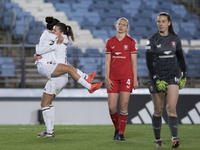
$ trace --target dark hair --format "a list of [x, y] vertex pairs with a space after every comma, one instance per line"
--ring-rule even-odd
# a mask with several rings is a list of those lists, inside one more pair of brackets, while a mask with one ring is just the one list
[[54, 16], [47, 16], [45, 19], [46, 23], [47, 21], [46, 28], [49, 30], [53, 30], [53, 28], [56, 24], [60, 22], [58, 19], [54, 18], [52, 17]]
[[56, 24], [57, 27], [59, 27], [60, 32], [65, 32], [63, 33], [69, 37], [70, 36], [73, 42], [74, 40], [74, 36], [71, 26], [66, 25], [63, 23], [58, 22], [60, 23]]
[[168, 21], [172, 22], [171, 23], [169, 27], [168, 28], [168, 32], [173, 33], [171, 34], [176, 34], [174, 31], [172, 21], [169, 14], [165, 12], [162, 12], [157, 15], [159, 16], [167, 16]]

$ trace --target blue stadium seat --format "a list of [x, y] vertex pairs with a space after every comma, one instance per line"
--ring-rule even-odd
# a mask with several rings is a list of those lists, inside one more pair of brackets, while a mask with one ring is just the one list
[[196, 64], [189, 64], [187, 65], [187, 69], [188, 75], [186, 76], [191, 77], [200, 77], [200, 66]]
[[85, 54], [84, 56], [87, 57], [101, 57], [102, 55], [99, 51], [98, 49], [86, 49]]
[[94, 24], [97, 25], [97, 24], [100, 20], [101, 19], [99, 15], [99, 13], [95, 12], [89, 12], [85, 13], [85, 18], [87, 18], [87, 20], [88, 20]]
[[183, 30], [181, 32], [180, 31], [178, 35], [181, 39], [185, 39], [189, 41], [192, 39], [193, 39], [193, 37], [190, 32]]
[[3, 55], [1, 49], [0, 50], [0, 57], [4, 56]]
[[121, 13], [122, 13], [120, 9], [109, 9], [109, 10], [106, 14], [106, 11], [103, 16], [104, 17], [109, 19], [110, 18], [114, 18], [116, 21], [118, 19]]
[[196, 57], [200, 58], [200, 50], [195, 50], [189, 49], [187, 55], [187, 57], [190, 57], [195, 58]]
[[138, 58], [137, 59], [137, 64], [144, 65], [146, 65], [146, 58], [142, 57], [143, 58], [140, 57]]
[[84, 54], [80, 48], [76, 49], [74, 47], [73, 52], [74, 50], [73, 57], [84, 57]]
[[183, 22], [183, 19], [181, 15], [180, 14], [172, 13], [170, 15], [172, 21], [181, 22]]
[[80, 69], [84, 72], [88, 74], [93, 73], [91, 72], [97, 71], [97, 74], [100, 74], [101, 70], [101, 61], [98, 61], [102, 58], [98, 59], [100, 58], [86, 57], [84, 58], [79, 58], [78, 61], [78, 68]]
[[86, 19], [80, 23], [81, 27], [81, 28], [85, 29], [89, 29], [90, 31], [95, 30], [96, 30], [96, 26], [93, 22], [89, 21]]
[[29, 33], [27, 39], [27, 43], [31, 44], [35, 44], [39, 43], [39, 39], [42, 33], [45, 29], [45, 27], [42, 22], [38, 21], [34, 21], [32, 22], [31, 23], [29, 29]]
[[105, 43], [106, 41], [109, 37], [107, 30], [94, 30], [92, 31], [94, 38], [100, 38], [104, 40]]
[[3, 15], [2, 28], [2, 29], [6, 30], [10, 29], [11, 25], [13, 28], [15, 24], [15, 15], [16, 15], [20, 12], [22, 11], [18, 4], [16, 3], [12, 3], [9, 2], [5, 3], [5, 10]]
[[109, 39], [110, 38], [111, 38], [115, 36], [116, 36], [116, 30], [112, 29], [114, 30], [108, 30]]
[[13, 35], [14, 39], [23, 39], [23, 36], [27, 36], [27, 35], [29, 31], [29, 25], [30, 25], [29, 21], [26, 21], [22, 19], [23, 20], [17, 20], [16, 23], [15, 27], [13, 31]]
[[180, 25], [183, 30], [184, 28], [184, 31], [189, 32], [190, 32], [191, 36], [192, 34], [193, 36], [196, 31], [196, 27], [194, 23], [192, 22], [182, 22]]
[[146, 0], [142, 0], [145, 1], [146, 5], [150, 5], [151, 7], [155, 9], [156, 7], [157, 9], [158, 4], [157, 0], [150, 0], [152, 1]]
[[4, 77], [15, 76], [15, 65], [13, 59], [14, 58], [8, 57], [1, 57], [0, 62], [1, 77], [2, 76]]
[[125, 11], [125, 12], [133, 17], [136, 17], [136, 15], [138, 12], [138, 10], [137, 9], [131, 10], [132, 9], [127, 9], [123, 11]]
[[97, 24], [97, 28], [100, 29], [110, 30], [115, 29], [116, 19], [114, 18], [105, 18], [105, 20], [101, 21]]
[[146, 69], [143, 67], [140, 68], [140, 65], [137, 69], [137, 76], [140, 77], [148, 77], [149, 73], [148, 75], [148, 69]]
[[184, 22], [194, 22], [195, 24], [199, 24], [199, 19], [197, 15], [195, 14], [193, 14], [187, 13], [184, 18], [183, 17]]
[[1, 67], [1, 76], [6, 77], [11, 77], [16, 76], [15, 71], [15, 64], [13, 63], [4, 63], [6, 64], [2, 64]]
[[64, 9], [67, 10], [71, 10], [71, 6], [67, 3], [56, 3], [55, 6], [56, 10], [60, 11]]
[[145, 58], [146, 56], [146, 50], [144, 49], [138, 49], [137, 54], [138, 58]]
[[[134, 0], [130, 0], [126, 2], [128, 2], [128, 4], [126, 4], [128, 7], [128, 5], [131, 6], [132, 6], [132, 10], [136, 9], [140, 9], [138, 8], [140, 7], [142, 2], [140, 1], [142, 0], [136, 0], [132, 1]], [[124, 6], [124, 5], [123, 4], [123, 6]], [[125, 7], [126, 7], [127, 6], [125, 6]], [[129, 8], [130, 8], [131, 7], [129, 7]]]

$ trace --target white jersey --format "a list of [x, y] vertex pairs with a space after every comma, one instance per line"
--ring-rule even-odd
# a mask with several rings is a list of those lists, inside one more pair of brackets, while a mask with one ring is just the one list
[[[61, 76], [55, 78], [51, 78], [51, 74], [55, 69], [57, 67], [58, 63], [66, 63], [66, 51], [68, 40], [68, 39], [66, 35], [63, 35], [64, 39], [63, 43], [59, 45], [56, 44], [57, 40], [56, 39], [57, 36], [56, 35], [51, 33], [49, 30], [45, 30], [42, 35], [41, 35], [39, 44], [36, 47], [36, 54], [38, 54], [42, 56], [42, 57], [43, 58], [38, 61], [36, 61], [38, 72], [49, 79], [45, 86], [44, 91], [42, 92], [44, 92], [51, 95], [53, 94], [58, 95], [63, 88], [65, 87], [68, 82], [68, 75], [67, 73]], [[65, 43], [67, 44], [62, 44]]]
[[66, 35], [63, 35], [64, 39], [63, 43], [66, 43], [64, 44], [57, 45], [56, 42], [57, 41], [56, 38], [57, 36], [50, 31], [46, 29], [43, 33], [40, 38], [39, 44], [37, 45], [36, 46], [36, 54], [38, 54], [42, 56], [42, 60], [41, 58], [38, 62], [48, 62], [61, 63], [65, 63], [66, 56], [66, 52], [67, 44], [69, 41]]
[[[37, 60], [35, 64], [37, 65], [38, 71], [40, 74], [48, 78], [49, 79], [51, 79], [51, 75], [59, 63], [67, 64], [66, 63], [66, 52], [67, 44], [59, 44], [61, 45], [56, 44], [57, 40], [56, 38], [57, 36], [49, 31], [50, 30], [45, 30], [42, 35], [41, 35], [39, 44], [36, 47], [36, 54], [38, 54], [42, 56], [42, 57], [38, 62]], [[66, 35], [63, 35], [64, 39], [63, 43], [68, 43], [69, 41]]]

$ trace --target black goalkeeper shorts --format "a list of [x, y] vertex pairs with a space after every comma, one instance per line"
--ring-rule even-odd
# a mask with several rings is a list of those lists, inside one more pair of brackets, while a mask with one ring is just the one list
[[[148, 84], [149, 92], [152, 94], [154, 94], [162, 92], [163, 91], [158, 91], [156, 85], [156, 84], [153, 80], [152, 78], [149, 78]], [[163, 79], [163, 80], [169, 84], [167, 85], [178, 85], [178, 81], [176, 77], [173, 79], [165, 79], [167, 80]]]

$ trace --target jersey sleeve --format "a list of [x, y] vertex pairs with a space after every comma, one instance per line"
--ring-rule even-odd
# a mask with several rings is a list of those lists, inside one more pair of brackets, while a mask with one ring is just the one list
[[182, 45], [180, 40], [179, 38], [176, 46], [176, 50], [182, 50]]
[[156, 74], [156, 72], [153, 65], [154, 51], [154, 46], [155, 48], [154, 43], [152, 38], [150, 38], [147, 40], [146, 47], [146, 61], [147, 67], [152, 77], [153, 76]]
[[129, 53], [133, 54], [137, 54], [137, 43], [133, 40], [131, 43], [131, 52]]
[[186, 66], [185, 61], [183, 54], [182, 45], [180, 40], [179, 38], [176, 48], [176, 53], [177, 59], [182, 73], [183, 71], [185, 74], [186, 70]]
[[109, 39], [106, 44], [106, 47], [105, 54], [111, 54], [111, 48], [109, 42], [110, 44]]

